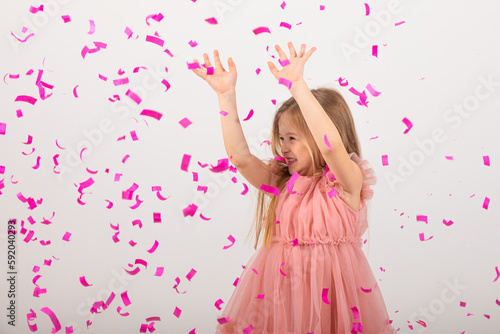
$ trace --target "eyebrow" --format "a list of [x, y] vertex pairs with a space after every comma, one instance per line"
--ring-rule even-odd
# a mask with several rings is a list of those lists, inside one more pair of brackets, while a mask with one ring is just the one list
[[[296, 135], [296, 134], [292, 132], [289, 132], [285, 134], [289, 134]], [[280, 133], [279, 133], [280, 135], [282, 134]]]

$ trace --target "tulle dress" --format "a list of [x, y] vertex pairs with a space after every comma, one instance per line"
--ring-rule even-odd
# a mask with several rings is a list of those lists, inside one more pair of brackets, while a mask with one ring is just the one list
[[[260, 247], [249, 260], [230, 299], [221, 313], [217, 316], [216, 333], [303, 334], [341, 334], [354, 333], [373, 334], [393, 334], [397, 332], [390, 323], [383, 296], [362, 248], [362, 236], [368, 227], [366, 202], [374, 196], [370, 185], [376, 184], [376, 176], [368, 161], [362, 159], [354, 153], [349, 153], [350, 158], [357, 163], [363, 174], [360, 210], [356, 212], [343, 201], [343, 189], [337, 181], [332, 179], [331, 170], [320, 176], [299, 177], [293, 185], [292, 193], [285, 188], [280, 194], [275, 212], [278, 223], [274, 226], [272, 247]], [[337, 194], [330, 198], [328, 194], [334, 187]], [[228, 317], [230, 321], [221, 324], [219, 319]]]

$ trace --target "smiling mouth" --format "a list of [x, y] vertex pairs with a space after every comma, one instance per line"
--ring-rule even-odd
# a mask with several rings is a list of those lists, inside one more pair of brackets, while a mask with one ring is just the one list
[[293, 160], [289, 160], [288, 163], [289, 166], [293, 164], [298, 160], [295, 159]]

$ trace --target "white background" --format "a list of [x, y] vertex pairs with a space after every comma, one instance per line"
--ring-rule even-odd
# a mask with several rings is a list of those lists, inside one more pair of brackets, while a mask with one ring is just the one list
[[[498, 241], [499, 230], [498, 181], [500, 75], [498, 38], [500, 6], [494, 1], [368, 1], [372, 12], [366, 17], [364, 1], [287, 1], [284, 10], [276, 0], [120, 1], [3, 1], [0, 13], [0, 75], [20, 74], [20, 78], [0, 81], [0, 123], [7, 123], [6, 135], [0, 135], [0, 166], [5, 166], [0, 204], [2, 273], [0, 288], [2, 310], [0, 328], [1, 333], [28, 333], [26, 314], [34, 309], [39, 333], [49, 333], [53, 323], [40, 309], [50, 307], [63, 327], [72, 325], [75, 333], [137, 333], [147, 317], [160, 316], [154, 327], [161, 333], [213, 333], [220, 312], [213, 304], [221, 298], [225, 306], [234, 290], [233, 283], [254, 251], [253, 240], [244, 241], [253, 220], [256, 192], [255, 188], [243, 196], [243, 182], [251, 186], [239, 173], [214, 174], [197, 163], [216, 165], [218, 160], [228, 158], [224, 149], [217, 98], [208, 85], [187, 69], [186, 63], [218, 48], [225, 66], [230, 55], [238, 68], [237, 97], [240, 121], [253, 109], [253, 118], [241, 122], [252, 153], [263, 159], [273, 157], [266, 144], [276, 108], [270, 100], [284, 101], [291, 95], [271, 75], [266, 64], [275, 54], [275, 43], [285, 48], [287, 41], [318, 48], [306, 66], [305, 76], [311, 88], [326, 86], [338, 89], [346, 98], [354, 117], [364, 159], [369, 160], [378, 178], [369, 218], [369, 242], [364, 248], [385, 299], [389, 315], [399, 332], [440, 333], [496, 333], [500, 325], [500, 280], [493, 282], [500, 249]], [[26, 243], [20, 233], [17, 240], [16, 328], [7, 325], [7, 223], [9, 218], [24, 220], [27, 230], [34, 230], [37, 240]], [[349, 87], [362, 91], [369, 82], [381, 95], [375, 98], [368, 94], [369, 107], [359, 106]], [[39, 69], [44, 70], [42, 81], [54, 86], [49, 99], [41, 100], [35, 82]], [[112, 290], [117, 295], [108, 309], [98, 315], [89, 313], [93, 302], [107, 299]], [[136, 210], [129, 209], [136, 201], [122, 200], [121, 193], [135, 183], [142, 205]], [[77, 204], [77, 185], [91, 177], [95, 183], [85, 190], [84, 205]], [[133, 277], [124, 272], [139, 257], [149, 264]], [[108, 44], [104, 50], [81, 57], [83, 46], [93, 47], [94, 40]], [[32, 211], [16, 197], [18, 193], [44, 202]], [[139, 115], [144, 108], [163, 113], [161, 121]], [[156, 32], [166, 41], [163, 48], [144, 40]], [[113, 86], [121, 68], [130, 81], [129, 85]], [[33, 278], [38, 274], [43, 275], [36, 283], [48, 292], [35, 298]], [[184, 217], [181, 210], [194, 203], [199, 207], [194, 217]], [[14, 101], [19, 94], [37, 97], [36, 105]], [[143, 97], [139, 107], [124, 94], [129, 89]], [[146, 25], [145, 17], [162, 12], [164, 20]], [[180, 170], [183, 154], [192, 155], [188, 172]], [[120, 226], [119, 243], [113, 243], [111, 224]], [[272, 34], [253, 35], [253, 28], [268, 26]], [[150, 187], [160, 186], [167, 201], [160, 201]], [[127, 290], [132, 305], [124, 307], [120, 294]], [[32, 15], [29, 7], [45, 4], [45, 11]], [[21, 44], [10, 33], [22, 38], [32, 32], [36, 35]], [[194, 123], [185, 129], [178, 123], [186, 116]], [[152, 212], [161, 212], [162, 223], [154, 225]], [[147, 252], [156, 239], [160, 246], [152, 255]], [[120, 305], [131, 315], [122, 317], [115, 311]], [[236, 239], [235, 245], [225, 250], [230, 234]], [[91, 287], [82, 287], [78, 277], [85, 276]], [[166, 268], [162, 277], [153, 276], [157, 267]], [[404, 117], [414, 124], [406, 135]], [[204, 22], [210, 16], [218, 19], [218, 26]], [[57, 153], [61, 174], [53, 173]], [[95, 34], [89, 34], [89, 20], [95, 21]], [[341, 88], [337, 78], [347, 78], [349, 85]], [[198, 271], [190, 282], [185, 278], [191, 269]], [[428, 224], [416, 220], [416, 215], [427, 215]], [[124, 32], [127, 26], [135, 32], [129, 40]], [[143, 222], [142, 230], [131, 224], [137, 218]], [[371, 56], [372, 45], [378, 45], [378, 57]], [[66, 230], [72, 234], [69, 242], [61, 240]], [[206, 195], [197, 190], [197, 185], [209, 187]], [[482, 208], [485, 197], [491, 198], [488, 210]], [[129, 133], [135, 129], [139, 140], [133, 142]], [[483, 156], [490, 156], [491, 166], [483, 165]], [[183, 311], [179, 319], [173, 315], [176, 306]], [[118, 103], [107, 100], [115, 94], [121, 95]], [[179, 292], [174, 291], [175, 278], [180, 277]], [[291, 23], [291, 30], [279, 26], [281, 21]], [[389, 165], [382, 166], [382, 155], [388, 155]], [[70, 15], [71, 21], [64, 24], [61, 15]], [[34, 136], [32, 145], [25, 145], [28, 135]], [[40, 224], [55, 213], [50, 225]], [[166, 93], [162, 78], [172, 85]], [[115, 173], [123, 174], [119, 182], [113, 182]], [[43, 247], [39, 240], [51, 240], [51, 244]], [[137, 65], [149, 68], [132, 73]], [[37, 222], [32, 225], [26, 220], [30, 215]], [[198, 172], [199, 182], [193, 182], [193, 173]], [[99, 127], [102, 121], [110, 123], [106, 129]], [[32, 169], [40, 155], [40, 168]], [[40, 273], [32, 272], [35, 265], [41, 266]], [[187, 43], [192, 40], [199, 44], [194, 48]], [[82, 163], [78, 153], [85, 147]], [[106, 199], [115, 204], [108, 210]], [[78, 99], [72, 95], [77, 84]], [[87, 319], [94, 323], [86, 330]], [[15, 116], [20, 108], [24, 117]], [[452, 219], [451, 227], [442, 223]], [[51, 266], [42, 264], [52, 258]], [[416, 321], [425, 321], [426, 329]]]

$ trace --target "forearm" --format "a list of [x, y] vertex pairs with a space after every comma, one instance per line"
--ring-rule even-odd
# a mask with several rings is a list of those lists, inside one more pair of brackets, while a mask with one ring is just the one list
[[231, 90], [223, 94], [218, 94], [218, 98], [220, 110], [228, 113], [225, 116], [221, 114], [221, 125], [225, 148], [228, 156], [231, 162], [234, 166], [238, 166], [240, 162], [251, 154], [248, 147], [237, 112], [235, 90]]
[[337, 128], [328, 115], [309, 89], [305, 81], [301, 80], [293, 83], [290, 92], [298, 104], [304, 118], [311, 132], [320, 151], [325, 152], [331, 149], [326, 144], [324, 139], [325, 133], [326, 135], [331, 147], [334, 149], [343, 145], [342, 140]]

